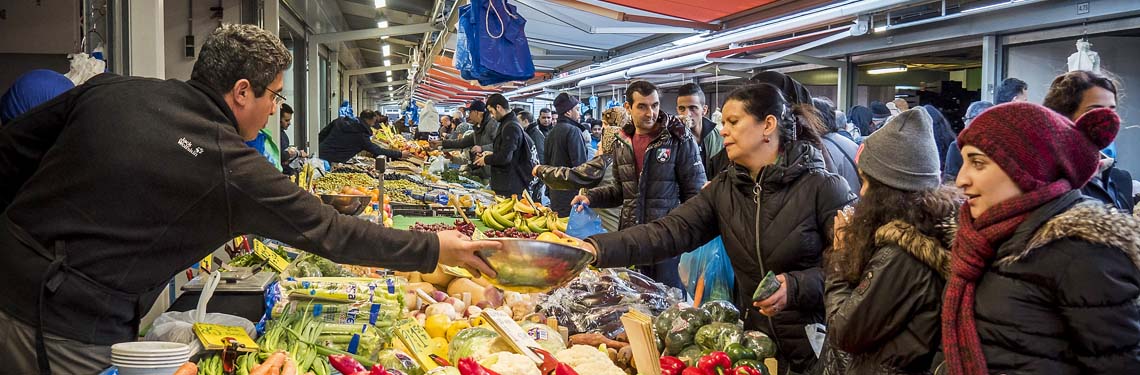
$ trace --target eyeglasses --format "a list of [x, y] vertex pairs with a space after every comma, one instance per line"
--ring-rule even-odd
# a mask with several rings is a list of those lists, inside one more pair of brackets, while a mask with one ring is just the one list
[[286, 102], [287, 98], [279, 93], [280, 92], [271, 89], [267, 87], [266, 90], [267, 90], [271, 92], [275, 95], [274, 101], [276, 106]]

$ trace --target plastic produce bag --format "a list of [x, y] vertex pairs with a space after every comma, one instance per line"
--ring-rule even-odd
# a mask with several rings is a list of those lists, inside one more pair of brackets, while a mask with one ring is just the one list
[[625, 332], [620, 320], [620, 316], [631, 310], [637, 310], [652, 316], [656, 316], [682, 300], [681, 291], [655, 282], [642, 274], [627, 269], [613, 268], [596, 271], [585, 270], [574, 280], [564, 287], [556, 289], [543, 297], [539, 304], [539, 312], [549, 317], [555, 317], [561, 326], [566, 326], [571, 334], [586, 333], [600, 333], [612, 339]]
[[734, 286], [734, 272], [730, 261], [725, 250], [722, 238], [718, 236], [696, 250], [681, 255], [678, 271], [681, 279], [684, 284], [689, 295], [695, 296], [698, 294], [696, 290], [700, 280], [704, 279], [702, 295], [702, 301], [732, 300], [732, 293]]
[[473, 0], [471, 4], [460, 7], [455, 65], [464, 79], [478, 80], [480, 84], [486, 86], [506, 82], [533, 78], [535, 70], [527, 39], [524, 31], [526, 22], [513, 5], [507, 4], [506, 0]]
[[191, 357], [204, 350], [193, 330], [193, 324], [198, 323], [205, 323], [239, 327], [243, 328], [252, 339], [257, 337], [254, 324], [247, 319], [227, 314], [215, 313], [206, 313], [207, 305], [221, 277], [220, 273], [214, 272], [206, 281], [200, 296], [197, 309], [184, 312], [166, 312], [159, 316], [154, 322], [151, 329], [144, 338], [144, 341], [161, 341], [182, 343], [191, 345]]
[[[596, 234], [606, 233], [606, 231], [602, 226], [601, 217], [588, 206], [579, 203], [572, 207], [566, 234], [573, 237], [583, 239]], [[578, 207], [582, 207], [582, 211], [578, 211]]]

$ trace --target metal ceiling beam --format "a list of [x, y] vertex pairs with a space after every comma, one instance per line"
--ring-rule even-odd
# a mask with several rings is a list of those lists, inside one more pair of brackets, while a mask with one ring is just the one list
[[696, 71], [701, 72], [710, 73], [716, 75], [724, 75], [746, 79], [750, 79], [753, 74], [748, 72], [743, 72], [720, 69], [719, 66], [713, 65], [708, 66], [696, 69]]
[[425, 23], [429, 21], [429, 17], [419, 14], [409, 13], [389, 8], [385, 8], [380, 12], [391, 22], [403, 24]]
[[574, 61], [578, 60], [595, 61], [600, 58], [595, 57], [575, 55], [536, 55], [532, 54], [532, 60], [539, 61], [566, 60]]
[[376, 39], [385, 36], [393, 36], [415, 34], [419, 34], [438, 30], [440, 29], [428, 23], [396, 26], [383, 29], [375, 28], [332, 33], [316, 34], [310, 37], [310, 43], [326, 44], [331, 43], [357, 40]]
[[597, 27], [581, 20], [577, 17], [570, 16], [539, 1], [533, 0], [516, 0], [516, 2], [524, 5], [581, 31], [591, 34], [685, 34], [695, 33], [693, 28], [684, 27], [662, 26], [632, 26], [610, 27]]
[[842, 32], [803, 44], [778, 52], [769, 54], [762, 58], [760, 60], [761, 65], [783, 59], [788, 56], [825, 45], [837, 41], [853, 36], [854, 29], [852, 32]]
[[582, 2], [578, 0], [547, 0], [550, 2], [605, 17], [625, 22], [634, 22], [677, 27], [715, 31], [723, 30], [723, 25], [702, 22], [635, 15], [630, 14], [595, 5]]
[[843, 68], [846, 64], [840, 61], [820, 58], [802, 54], [793, 54], [784, 56], [783, 60], [785, 60], [809, 64], [814, 64], [836, 68]]
[[417, 47], [418, 43], [401, 39], [397, 38], [390, 38], [384, 41], [394, 44], [406, 46], [411, 47]]
[[350, 76], [379, 73], [389, 71], [405, 70], [411, 68], [411, 64], [400, 64], [398, 65], [386, 66], [374, 67], [350, 70], [347, 71], [347, 75]]
[[342, 0], [337, 2], [342, 13], [350, 14], [363, 17], [372, 18], [376, 18], [379, 14], [379, 9], [373, 6]]
[[360, 88], [365, 89], [382, 87], [395, 86], [403, 85], [408, 82], [405, 80], [398, 81], [377, 83], [361, 85]]

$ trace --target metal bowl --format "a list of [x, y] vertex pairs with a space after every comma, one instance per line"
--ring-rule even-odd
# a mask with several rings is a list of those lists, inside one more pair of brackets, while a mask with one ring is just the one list
[[342, 214], [353, 216], [358, 215], [364, 211], [367, 206], [371, 203], [371, 196], [365, 195], [353, 195], [331, 194], [321, 194], [320, 196], [323, 203], [327, 204], [333, 207]]
[[491, 284], [501, 289], [523, 293], [543, 293], [563, 285], [578, 276], [581, 271], [594, 261], [595, 256], [586, 250], [565, 244], [525, 239], [503, 238], [488, 239], [499, 242], [503, 245], [497, 250], [480, 250], [477, 254], [497, 272], [497, 277], [489, 280]]

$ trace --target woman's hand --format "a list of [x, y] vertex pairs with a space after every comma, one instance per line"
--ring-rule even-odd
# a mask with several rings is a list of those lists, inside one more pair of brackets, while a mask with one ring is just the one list
[[758, 308], [762, 314], [771, 317], [773, 317], [787, 308], [787, 284], [785, 274], [780, 274], [775, 277], [780, 283], [780, 287], [773, 295], [762, 301], [753, 302], [753, 306]]

